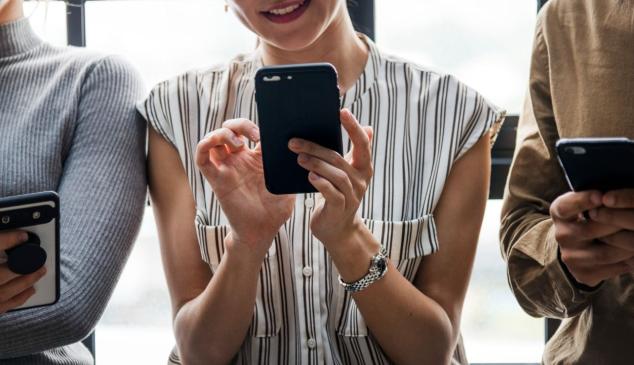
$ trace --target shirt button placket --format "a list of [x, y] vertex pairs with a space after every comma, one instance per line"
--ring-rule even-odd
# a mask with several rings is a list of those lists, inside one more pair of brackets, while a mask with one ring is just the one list
[[307, 347], [312, 350], [313, 349], [315, 348], [317, 344], [315, 339], [313, 338], [309, 338], [307, 341]]
[[304, 204], [306, 208], [311, 209], [314, 207], [314, 198], [313, 198], [309, 196], [305, 198]]
[[[312, 304], [304, 309], [312, 313], [313, 320], [320, 317], [320, 306], [319, 295], [320, 289], [317, 284], [318, 280], [317, 276], [319, 267], [315, 265], [319, 265], [320, 245], [309, 231], [306, 237], [304, 235], [304, 254], [303, 258], [304, 266], [301, 270], [304, 284], [312, 286], [314, 291], [312, 294]], [[320, 334], [317, 323], [310, 323], [306, 329], [306, 333], [303, 334], [305, 339], [305, 349], [310, 352], [319, 351], [311, 356], [317, 356], [320, 362], [323, 361], [322, 356], [319, 350], [317, 338]], [[305, 218], [304, 222], [305, 226], [310, 224], [310, 218], [313, 212], [315, 205], [315, 194], [312, 193], [304, 195], [303, 200]]]

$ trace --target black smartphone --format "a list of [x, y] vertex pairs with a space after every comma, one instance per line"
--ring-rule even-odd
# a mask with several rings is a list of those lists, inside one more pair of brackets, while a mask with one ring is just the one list
[[604, 192], [621, 189], [634, 188], [634, 141], [624, 138], [577, 138], [573, 139], [562, 139], [557, 142], [556, 146], [559, 160], [572, 191], [578, 191], [596, 190]]
[[47, 270], [46, 274], [34, 285], [35, 294], [19, 307], [12, 311], [55, 304], [59, 300], [60, 290], [59, 253], [59, 196], [54, 192], [42, 192], [30, 194], [0, 198], [0, 232], [4, 231], [21, 230], [28, 233], [28, 240], [5, 251], [0, 251], [0, 264], [5, 264], [12, 272], [22, 275], [30, 274], [45, 266]]
[[273, 194], [284, 194], [307, 193], [318, 191], [308, 181], [308, 172], [297, 163], [297, 155], [288, 149], [288, 143], [291, 138], [300, 138], [313, 142], [342, 154], [342, 136], [340, 118], [340, 100], [336, 69], [329, 63], [316, 63], [265, 67], [258, 69], [255, 78], [257, 107], [261, 141], [262, 154], [266, 188]]

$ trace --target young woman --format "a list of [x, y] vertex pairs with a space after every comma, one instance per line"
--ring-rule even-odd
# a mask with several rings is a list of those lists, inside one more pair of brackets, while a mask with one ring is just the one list
[[[93, 357], [80, 341], [91, 332], [103, 312], [134, 241], [143, 212], [146, 185], [144, 162], [145, 130], [143, 121], [136, 115], [135, 104], [142, 91], [138, 76], [128, 65], [117, 58], [102, 56], [79, 49], [66, 47], [60, 48], [46, 44], [34, 34], [22, 10], [22, 0], [0, 0], [0, 197], [54, 190], [60, 195], [60, 253], [61, 285], [59, 302], [51, 306], [7, 313], [21, 305], [35, 293], [34, 285], [43, 275], [43, 270], [30, 275], [20, 276], [10, 271], [5, 263], [0, 262], [0, 364], [94, 364]], [[0, 252], [12, 247], [23, 241], [22, 232], [0, 232]]]
[[[488, 192], [491, 129], [502, 121], [502, 113], [472, 90], [447, 75], [438, 74], [381, 52], [368, 38], [355, 32], [344, 0], [235, 0], [227, 3], [244, 24], [259, 37], [258, 47], [252, 55], [238, 56], [228, 64], [200, 72], [190, 72], [158, 85], [138, 108], [152, 125], [149, 150], [150, 188], [158, 226], [166, 274], [172, 299], [177, 348], [169, 360], [186, 364], [427, 364], [466, 363], [460, 340], [460, 317]], [[310, 180], [320, 194], [273, 196], [264, 188], [254, 94], [254, 74], [261, 65], [318, 62], [331, 62], [338, 70], [342, 104], [341, 123], [347, 133], [343, 141], [348, 150], [345, 157], [306, 141], [292, 138], [288, 147], [297, 154], [300, 165], [310, 171]], [[381, 268], [383, 250], [387, 257], [386, 271]], [[372, 265], [380, 275], [368, 272]]]

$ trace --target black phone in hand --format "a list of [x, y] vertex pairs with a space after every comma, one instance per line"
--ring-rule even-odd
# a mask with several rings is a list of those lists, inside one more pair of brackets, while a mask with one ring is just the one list
[[591, 190], [597, 190], [603, 192], [615, 190], [634, 188], [634, 141], [624, 138], [576, 138], [572, 139], [560, 139], [556, 145], [558, 157], [571, 189], [577, 192]]
[[265, 67], [258, 70], [255, 77], [257, 110], [260, 132], [265, 183], [268, 191], [274, 194], [308, 193], [317, 191], [308, 180], [308, 172], [297, 163], [297, 154], [289, 150], [288, 143], [291, 138], [302, 138], [343, 154], [342, 137], [340, 118], [340, 100], [336, 69], [329, 63], [316, 63]]

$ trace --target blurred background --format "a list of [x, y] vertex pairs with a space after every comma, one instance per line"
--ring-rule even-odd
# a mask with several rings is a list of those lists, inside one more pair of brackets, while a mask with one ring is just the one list
[[[536, 0], [376, 0], [376, 42], [383, 50], [414, 61], [426, 67], [451, 73], [512, 114], [519, 114], [527, 85], [529, 60], [536, 13]], [[89, 49], [122, 55], [135, 65], [143, 77], [148, 90], [156, 83], [193, 68], [204, 68], [226, 61], [238, 53], [249, 52], [255, 45], [255, 37], [244, 28], [231, 13], [225, 13], [223, 0], [102, 0], [86, 2], [86, 42]], [[97, 364], [117, 364], [126, 359], [125, 364], [164, 364], [173, 345], [169, 299], [162, 269], [157, 236], [151, 209], [148, 207], [136, 245], [106, 312], [96, 330]], [[470, 288], [466, 301], [462, 325], [469, 360], [475, 363], [539, 363], [544, 345], [544, 320], [529, 318], [521, 311], [509, 289], [498, 243], [500, 200], [489, 200]], [[66, 45], [66, 5], [62, 2], [31, 1], [26, 3], [26, 10], [37, 33], [52, 44]]]

